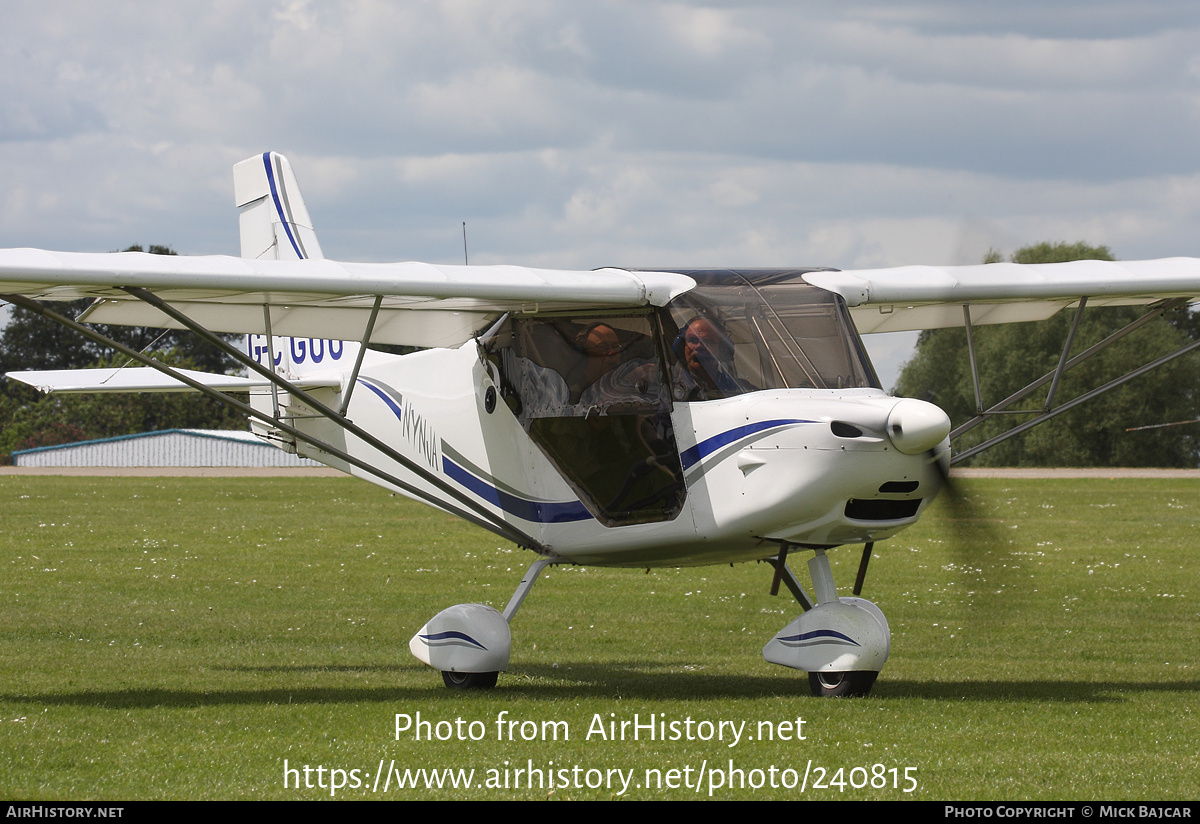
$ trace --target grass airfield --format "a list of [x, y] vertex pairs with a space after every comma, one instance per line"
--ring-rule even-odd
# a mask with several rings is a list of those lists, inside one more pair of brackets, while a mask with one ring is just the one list
[[[598, 798], [1082, 800], [1186, 800], [1200, 797], [1200, 576], [1195, 569], [1200, 481], [1160, 479], [973, 479], [963, 483], [977, 507], [969, 517], [938, 502], [917, 526], [876, 548], [864, 594], [883, 607], [892, 628], [892, 655], [868, 700], [811, 699], [805, 675], [764, 663], [759, 649], [798, 612], [791, 599], [767, 595], [772, 570], [764, 564], [657, 571], [551, 568], [536, 584], [515, 622], [511, 667], [491, 693], [453, 693], [407, 652], [407, 640], [432, 614], [456, 602], [483, 602], [502, 608], [533, 556], [443, 514], [348, 478], [133, 478], [0, 476], [0, 560], [4, 567], [0, 645], [0, 795], [10, 799], [591, 799]], [[399, 788], [393, 770], [474, 770], [471, 788]], [[632, 720], [677, 723], [678, 740], [600, 736], [595, 725]], [[839, 586], [848, 593], [860, 552], [851, 546], [831, 553]], [[419, 714], [429, 734], [396, 733], [396, 717]], [[802, 578], [805, 552], [790, 559]]]

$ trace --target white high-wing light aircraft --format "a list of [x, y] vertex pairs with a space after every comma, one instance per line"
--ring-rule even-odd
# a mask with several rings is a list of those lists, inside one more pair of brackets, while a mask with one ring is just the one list
[[[510, 659], [510, 622], [544, 566], [565, 563], [642, 568], [767, 560], [804, 610], [762, 649], [766, 660], [808, 672], [816, 695], [865, 695], [888, 656], [891, 633], [879, 607], [859, 597], [839, 597], [825, 552], [839, 545], [865, 543], [856, 596], [873, 546], [915, 522], [942, 487], [951, 461], [949, 417], [928, 402], [891, 397], [882, 390], [857, 333], [955, 326], [974, 325], [1043, 319], [1067, 307], [1148, 303], [1146, 319], [1200, 296], [1200, 259], [839, 271], [817, 269], [644, 271], [613, 269], [580, 272], [493, 266], [340, 263], [324, 260], [292, 170], [284, 157], [269, 152], [234, 167], [242, 257], [167, 257], [136, 253], [75, 254], [26, 249], [0, 250], [0, 299], [32, 309], [106, 342], [98, 333], [50, 310], [41, 301], [96, 299], [80, 321], [191, 329], [245, 363], [250, 377], [226, 377], [173, 369], [114, 344], [144, 367], [9, 374], [46, 391], [202, 391], [244, 410], [258, 435], [282, 447], [451, 512], [535, 552], [535, 559], [503, 612], [475, 604], [453, 606], [436, 615], [411, 639], [410, 650], [455, 688], [491, 687]], [[965, 425], [961, 431], [1049, 383], [1043, 420], [1094, 394], [1051, 408], [1060, 374], [1107, 342], [1071, 357], [1069, 339], [1056, 370]], [[786, 563], [794, 550], [811, 551], [811, 597]], [[368, 350], [368, 342], [431, 347], [402, 357]], [[213, 332], [247, 332], [249, 355], [240, 353]], [[250, 392], [248, 405], [227, 393]]]

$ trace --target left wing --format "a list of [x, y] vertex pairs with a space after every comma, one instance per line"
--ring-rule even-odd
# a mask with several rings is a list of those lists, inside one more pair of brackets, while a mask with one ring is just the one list
[[1144, 261], [1108, 261], [1090, 260], [1050, 264], [997, 263], [954, 267], [914, 266], [866, 270], [809, 272], [803, 276], [808, 283], [838, 294], [845, 298], [859, 332], [864, 333], [928, 329], [966, 325], [962, 306], [970, 304], [972, 325], [1043, 320], [1087, 297], [1089, 306], [1146, 304], [1177, 297], [1200, 299], [1200, 258], [1170, 258]]
[[660, 305], [695, 286], [693, 279], [679, 274], [604, 269], [592, 271], [545, 270], [514, 266], [453, 266], [410, 262], [386, 264], [349, 263], [326, 260], [254, 260], [223, 256], [167, 256], [138, 253], [67, 253], [28, 249], [0, 250], [0, 293], [50, 300], [98, 299], [80, 321], [180, 329], [179, 324], [126, 290], [145, 289], [212, 331], [266, 334], [265, 307], [269, 307], [271, 330], [274, 335], [355, 340], [362, 337], [377, 298], [380, 312], [371, 336], [372, 342], [445, 347], [463, 342], [491, 318], [503, 312]]

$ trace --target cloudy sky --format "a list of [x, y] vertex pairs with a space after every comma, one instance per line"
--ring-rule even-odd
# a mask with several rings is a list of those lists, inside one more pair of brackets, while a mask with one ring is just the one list
[[[0, 9], [0, 245], [103, 252], [136, 243], [169, 244], [184, 254], [238, 253], [230, 166], [245, 157], [273, 148], [292, 159], [327, 257], [352, 260], [462, 261], [462, 221], [467, 222], [471, 261], [586, 268], [601, 266], [871, 266], [977, 262], [990, 246], [1005, 251], [1047, 239], [1107, 244], [1123, 259], [1200, 254], [1200, 5], [1193, 0], [818, 2], [542, 2], [534, 0], [115, 2], [6, 1]], [[905, 351], [893, 344], [878, 347], [886, 384]]]

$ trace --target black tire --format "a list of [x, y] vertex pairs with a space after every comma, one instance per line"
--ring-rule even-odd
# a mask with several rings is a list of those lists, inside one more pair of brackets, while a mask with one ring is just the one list
[[473, 673], [462, 672], [442, 671], [443, 680], [446, 687], [455, 690], [490, 689], [495, 687], [498, 679], [498, 672]]
[[810, 686], [814, 696], [831, 698], [838, 697], [867, 697], [878, 675], [878, 671], [846, 671], [844, 672], [809, 672], [809, 678]]

